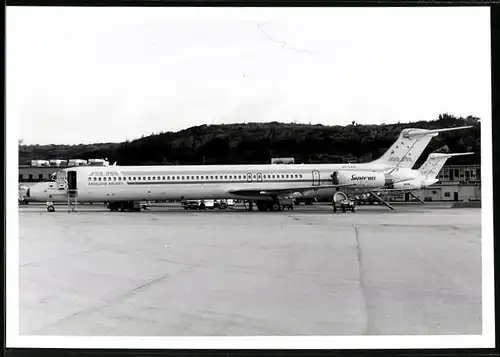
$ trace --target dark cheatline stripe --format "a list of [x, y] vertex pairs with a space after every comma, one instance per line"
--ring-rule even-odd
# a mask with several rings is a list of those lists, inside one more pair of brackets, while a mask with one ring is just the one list
[[[191, 181], [180, 181], [175, 180], [171, 181], [123, 181], [130, 185], [148, 185], [171, 184], [226, 184], [230, 183], [237, 184], [258, 183], [263, 184], [270, 183], [268, 184], [277, 183], [309, 183], [312, 181], [310, 180], [284, 181], [268, 181], [270, 180], [262, 181], [228, 181], [195, 181], [197, 180]], [[328, 183], [330, 182], [322, 181], [322, 183]]]

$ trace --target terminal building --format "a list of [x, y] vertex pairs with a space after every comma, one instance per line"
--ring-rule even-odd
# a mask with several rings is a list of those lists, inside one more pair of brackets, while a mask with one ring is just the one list
[[481, 199], [481, 165], [444, 165], [438, 175], [439, 182], [425, 189], [414, 191], [416, 196], [425, 201], [477, 201]]
[[18, 180], [19, 184], [25, 183], [25, 184], [48, 181], [51, 181], [51, 175], [57, 171], [66, 168], [78, 166], [108, 166], [109, 162], [104, 159], [90, 159], [88, 160], [74, 159], [68, 160], [32, 160], [30, 165], [19, 165], [19, 176]]

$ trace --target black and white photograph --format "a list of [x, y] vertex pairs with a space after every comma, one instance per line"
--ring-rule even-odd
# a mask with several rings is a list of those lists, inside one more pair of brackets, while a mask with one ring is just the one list
[[7, 347], [129, 348], [435, 348], [494, 347], [493, 214], [490, 9], [486, 7], [396, 7], [392, 8], [292, 7], [6, 7], [7, 245]]

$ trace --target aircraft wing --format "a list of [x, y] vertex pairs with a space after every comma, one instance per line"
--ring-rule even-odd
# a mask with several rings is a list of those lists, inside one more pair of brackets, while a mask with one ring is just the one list
[[285, 188], [269, 188], [267, 189], [264, 187], [252, 189], [247, 188], [241, 189], [232, 189], [227, 192], [235, 195], [246, 196], [254, 196], [258, 195], [263, 196], [267, 196], [284, 194], [301, 193], [308, 191], [321, 189], [336, 188], [354, 186], [354, 184], [345, 184], [343, 185], [332, 185], [310, 186], [295, 187]]

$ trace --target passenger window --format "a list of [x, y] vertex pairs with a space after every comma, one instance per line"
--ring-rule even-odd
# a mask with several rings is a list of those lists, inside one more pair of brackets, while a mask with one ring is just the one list
[[155, 178], [153, 175], [152, 180], [156, 180], [156, 176]]
[[299, 174], [299, 177], [302, 178], [302, 174]]
[[167, 178], [164, 176], [161, 178], [164, 180]]
[[[88, 181], [91, 181], [93, 179], [90, 177], [89, 176]], [[19, 177], [22, 178], [22, 176]]]
[[113, 177], [113, 180], [116, 181], [117, 180], [116, 177]]
[[180, 176], [177, 176], [177, 180], [180, 180]]
[[175, 180], [177, 178], [174, 176], [172, 176], [172, 180]]
[[213, 179], [213, 176], [211, 174], [210, 179]]
[[289, 178], [289, 175], [287, 173], [286, 178]]
[[99, 177], [98, 180], [101, 181], [101, 177]]
[[188, 176], [186, 176], [186, 180], [189, 180], [191, 178]]
[[196, 176], [196, 179], [199, 180], [199, 176]]

